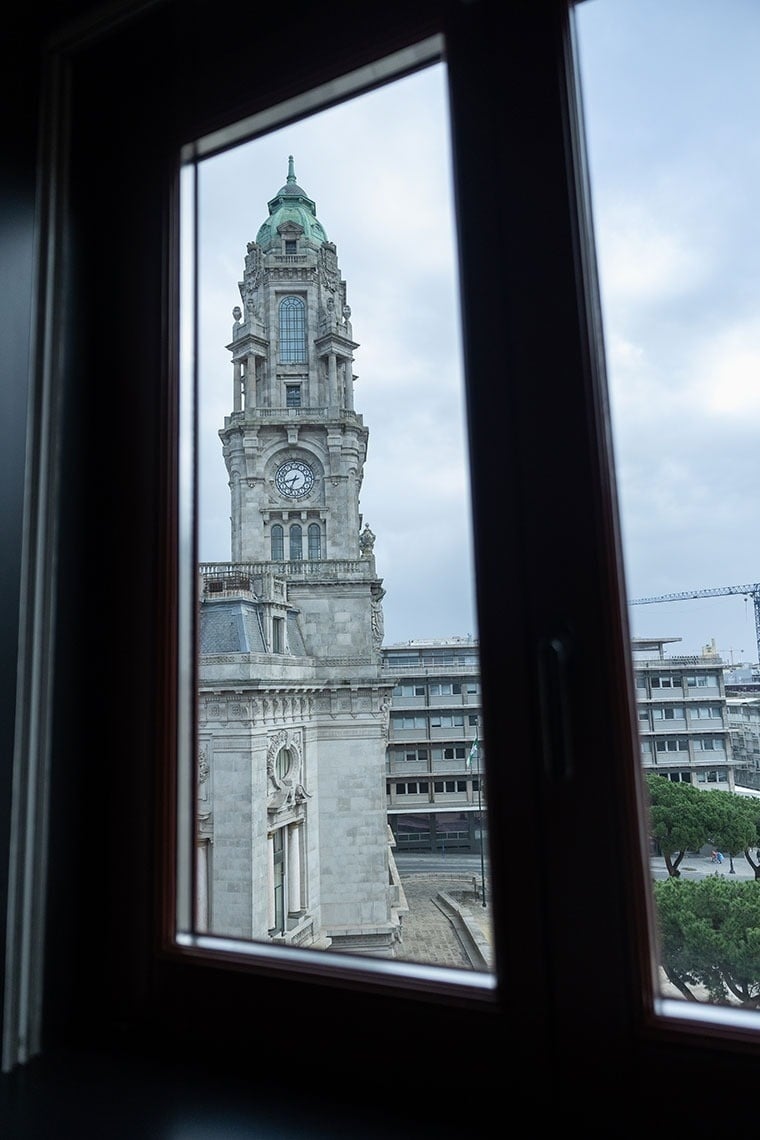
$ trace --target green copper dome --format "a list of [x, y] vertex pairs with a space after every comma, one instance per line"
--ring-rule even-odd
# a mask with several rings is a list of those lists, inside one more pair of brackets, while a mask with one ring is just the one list
[[316, 216], [316, 205], [296, 182], [293, 156], [289, 156], [287, 181], [274, 198], [268, 202], [269, 219], [262, 224], [257, 234], [256, 241], [261, 247], [267, 248], [277, 236], [277, 228], [285, 222], [293, 222], [303, 227], [306, 238], [320, 244], [327, 240], [327, 236]]

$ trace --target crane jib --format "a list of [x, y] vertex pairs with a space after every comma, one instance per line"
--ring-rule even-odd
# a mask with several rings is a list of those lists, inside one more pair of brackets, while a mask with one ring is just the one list
[[691, 591], [685, 591], [663, 595], [634, 599], [629, 599], [628, 604], [635, 605], [723, 596], [738, 595], [752, 598], [754, 608], [758, 659], [760, 663], [760, 583], [699, 589]]

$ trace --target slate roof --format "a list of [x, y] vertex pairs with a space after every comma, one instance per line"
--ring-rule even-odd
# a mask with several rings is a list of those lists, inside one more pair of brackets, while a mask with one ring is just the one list
[[199, 625], [200, 654], [241, 653], [266, 652], [262, 631], [261, 608], [258, 604], [236, 599], [209, 601], [201, 605]]
[[[206, 601], [201, 604], [199, 620], [199, 642], [201, 655], [261, 653], [267, 652], [263, 634], [262, 606], [258, 603], [243, 599], [231, 598]], [[294, 656], [307, 656], [296, 613], [290, 611], [287, 615], [287, 634], [290, 654]]]

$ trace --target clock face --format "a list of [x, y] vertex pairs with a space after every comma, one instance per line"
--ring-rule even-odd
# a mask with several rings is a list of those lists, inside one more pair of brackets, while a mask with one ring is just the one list
[[279, 466], [275, 474], [275, 485], [280, 493], [291, 498], [300, 498], [308, 494], [314, 485], [314, 473], [309, 465], [301, 461], [286, 461]]

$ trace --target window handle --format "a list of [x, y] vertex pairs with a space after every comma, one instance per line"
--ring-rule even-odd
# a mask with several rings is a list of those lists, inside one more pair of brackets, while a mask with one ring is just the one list
[[541, 720], [545, 773], [548, 780], [557, 783], [563, 783], [571, 780], [573, 769], [568, 692], [568, 663], [570, 655], [568, 638], [564, 636], [555, 636], [541, 640], [539, 644], [538, 664], [539, 668], [539, 689], [541, 708]]

